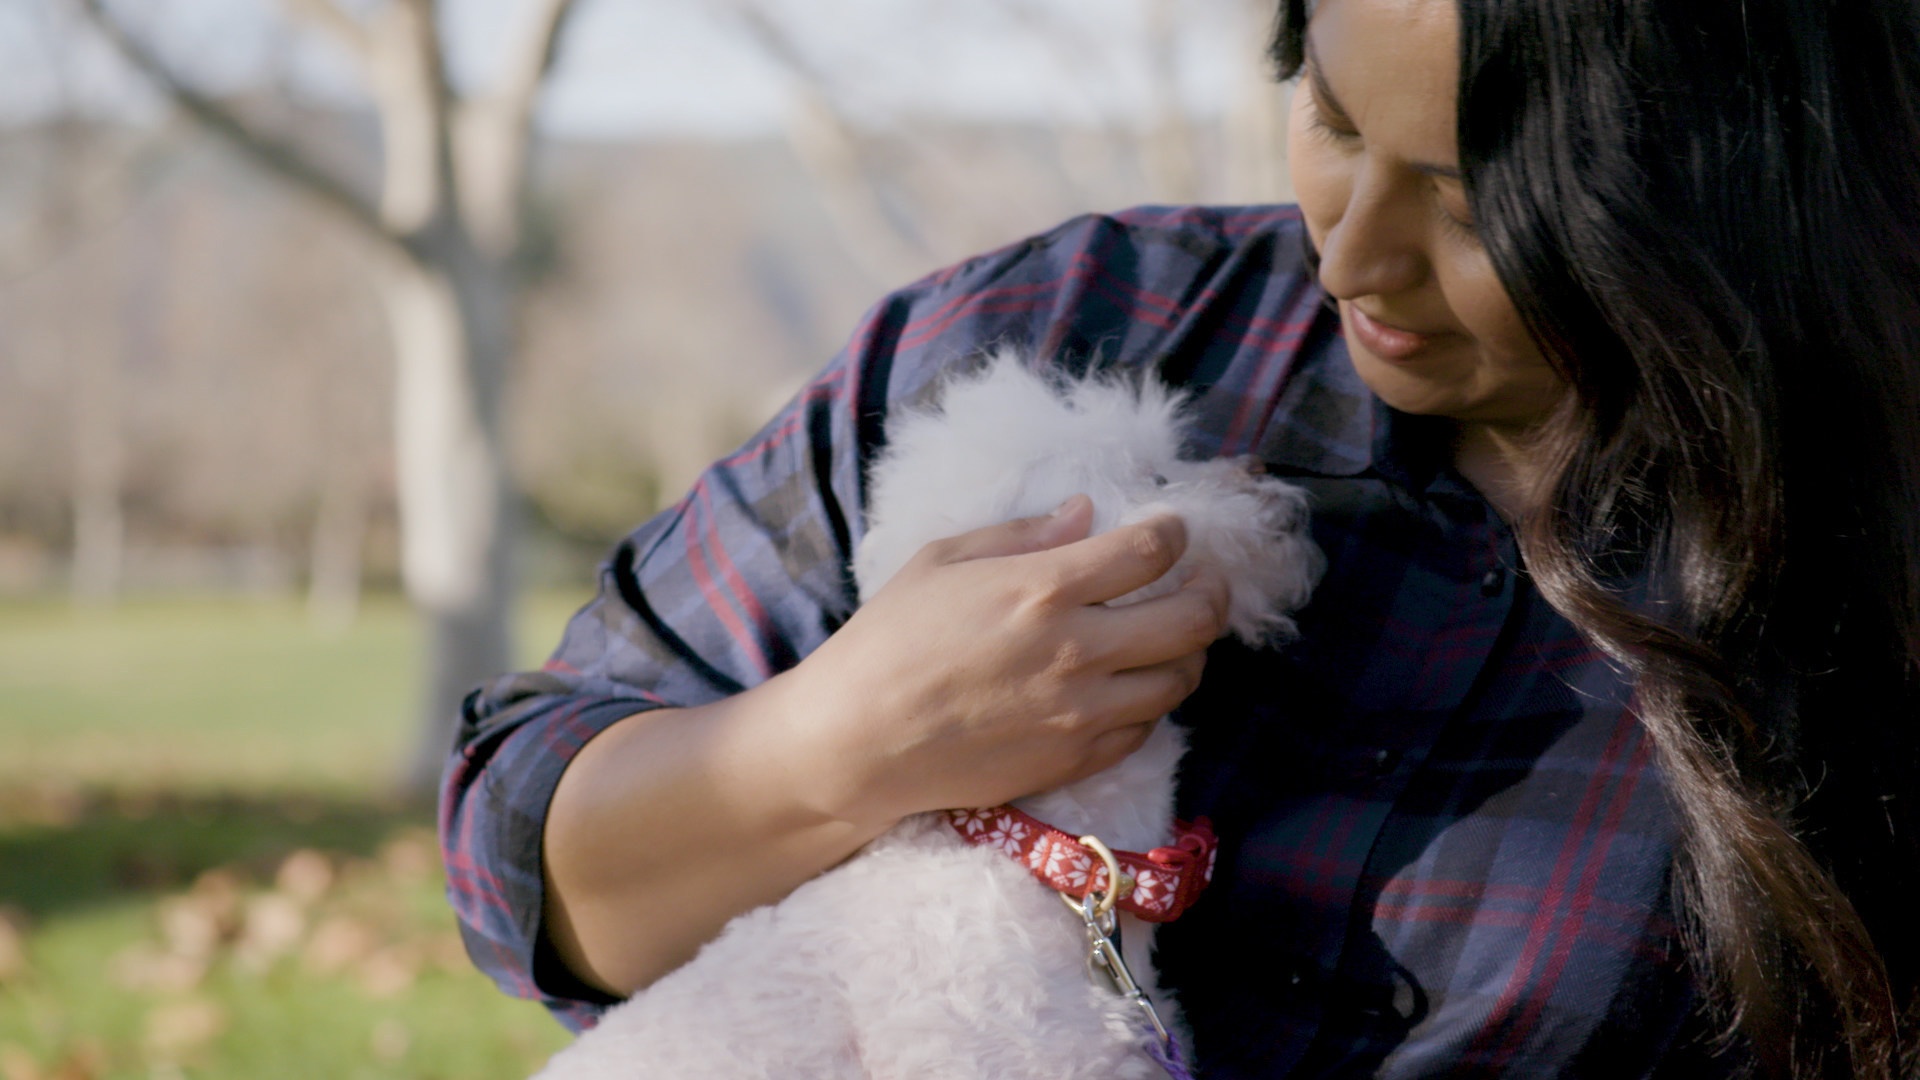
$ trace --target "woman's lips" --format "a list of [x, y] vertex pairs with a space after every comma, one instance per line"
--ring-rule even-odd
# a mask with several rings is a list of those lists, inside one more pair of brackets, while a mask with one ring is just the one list
[[1418, 333], [1387, 325], [1370, 317], [1355, 304], [1349, 303], [1345, 305], [1348, 315], [1347, 323], [1361, 343], [1368, 351], [1384, 359], [1401, 360], [1410, 357], [1432, 343], [1438, 335]]

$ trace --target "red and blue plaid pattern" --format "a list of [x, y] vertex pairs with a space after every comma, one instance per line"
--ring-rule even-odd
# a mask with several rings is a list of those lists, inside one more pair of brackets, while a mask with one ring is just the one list
[[1290, 645], [1258, 652], [1222, 643], [1180, 718], [1194, 733], [1181, 784], [1181, 814], [1212, 817], [1222, 841], [1215, 884], [1186, 917], [1162, 930], [1160, 964], [1195, 1033], [1198, 1072], [1212, 1078], [1303, 1076], [1698, 1076], [1714, 1072], [1667, 896], [1676, 829], [1624, 682], [1530, 587], [1507, 527], [1449, 467], [1446, 425], [1386, 410], [1354, 376], [1333, 312], [1305, 269], [1298, 212], [1271, 209], [1148, 208], [1084, 219], [937, 274], [888, 297], [868, 314], [848, 347], [743, 449], [709, 469], [684, 499], [624, 540], [601, 572], [599, 596], [577, 615], [544, 670], [498, 678], [470, 696], [440, 815], [451, 893], [473, 959], [511, 993], [538, 998], [577, 1028], [606, 1004], [561, 971], [541, 942], [540, 838], [545, 807], [570, 756], [605, 726], [642, 709], [711, 702], [794, 664], [843, 623], [855, 604], [847, 563], [862, 530], [862, 477], [892, 405], [923, 395], [943, 370], [996, 344], [1024, 344], [1065, 365], [1153, 366], [1196, 391], [1199, 455], [1258, 454], [1272, 471], [1309, 487], [1329, 570]]

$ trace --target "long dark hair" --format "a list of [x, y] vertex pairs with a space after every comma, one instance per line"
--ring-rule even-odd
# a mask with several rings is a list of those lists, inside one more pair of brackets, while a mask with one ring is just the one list
[[[1920, 1076], [1914, 1020], [1920, 973], [1920, 192], [1920, 7], [1911, 0], [1460, 0], [1459, 152], [1470, 206], [1494, 268], [1535, 338], [1575, 390], [1537, 434], [1538, 487], [1519, 528], [1526, 566], [1546, 598], [1635, 678], [1637, 711], [1657, 749], [1683, 832], [1675, 880], [1694, 958], [1728, 1031], [1770, 1076]], [[1272, 49], [1283, 78], [1303, 64], [1308, 0], [1285, 0]]]

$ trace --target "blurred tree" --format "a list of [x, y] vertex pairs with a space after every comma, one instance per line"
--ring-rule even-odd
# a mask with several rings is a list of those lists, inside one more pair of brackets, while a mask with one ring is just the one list
[[1271, 38], [1277, 12], [1273, 0], [1235, 0], [1241, 35], [1257, 47], [1240, 50], [1234, 57], [1233, 86], [1226, 116], [1227, 183], [1225, 197], [1234, 202], [1278, 202], [1292, 199], [1292, 185], [1285, 166], [1285, 125], [1292, 84], [1279, 85], [1265, 46]]
[[[123, 478], [126, 454], [122, 415], [122, 357], [102, 337], [99, 326], [84, 327], [72, 310], [61, 312], [59, 352], [72, 374], [71, 409], [72, 460], [71, 465], [72, 556], [70, 587], [74, 599], [82, 604], [99, 605], [116, 602], [120, 591], [126, 533], [123, 503]], [[101, 191], [58, 182], [50, 184], [43, 206], [45, 229], [54, 236], [71, 236], [79, 231], [78, 222], [98, 210], [81, 205], [84, 201], [104, 199]], [[85, 174], [96, 142], [87, 126], [65, 117], [50, 131], [56, 167], [48, 171], [51, 178]], [[104, 193], [104, 198], [120, 202], [118, 192]], [[78, 307], [70, 295], [63, 307]]]
[[1184, 25], [1180, 0], [1151, 0], [1145, 11], [1145, 48], [1151, 93], [1146, 132], [1141, 142], [1142, 159], [1149, 181], [1159, 197], [1175, 203], [1199, 202], [1203, 189], [1202, 166], [1198, 135], [1182, 96], [1180, 62], [1181, 31]]
[[[1117, 57], [1088, 48], [1087, 16], [1050, 0], [990, 0], [987, 7], [1065, 76], [1058, 81], [1079, 107], [1055, 110], [1040, 135], [1067, 188], [1063, 214], [1139, 200], [1178, 203], [1208, 201], [1267, 202], [1291, 196], [1284, 168], [1284, 92], [1276, 85], [1264, 50], [1274, 18], [1273, 0], [1142, 0], [1131, 6], [1132, 45]], [[888, 287], [976, 249], [981, 234], [1004, 241], [993, 225], [1007, 217], [1007, 191], [981, 193], [978, 163], [946, 153], [951, 135], [912, 117], [897, 117], [884, 137], [872, 122], [857, 123], [836, 92], [836, 71], [816, 57], [803, 20], [778, 14], [794, 6], [767, 0], [725, 0], [717, 6], [786, 83], [789, 99], [783, 131], [787, 145], [809, 177], [847, 253], [877, 285]], [[1187, 88], [1196, 40], [1223, 18], [1232, 47], [1217, 57], [1231, 88], [1218, 121], [1197, 115]], [[1145, 73], [1139, 115], [1127, 120], [1109, 106], [1130, 73]], [[982, 0], [946, 0], [924, 5], [926, 28], [937, 34], [939, 18]], [[1028, 182], [1015, 197], [1036, 206], [1047, 201], [1047, 192]]]
[[314, 150], [253, 122], [233, 105], [196, 88], [106, 0], [76, 0], [107, 38], [181, 111], [273, 175], [314, 197], [373, 243], [383, 260], [383, 286], [397, 370], [395, 443], [404, 587], [429, 626], [421, 738], [402, 779], [408, 791], [430, 791], [451, 744], [458, 703], [470, 686], [510, 666], [516, 512], [505, 460], [502, 398], [510, 359], [516, 350], [522, 255], [533, 240], [528, 181], [535, 101], [550, 71], [574, 0], [533, 0], [530, 24], [505, 70], [480, 93], [459, 94], [450, 83], [436, 0], [384, 0], [350, 10], [332, 0], [283, 0], [291, 15], [334, 38], [354, 60], [378, 115], [383, 153], [378, 183], [359, 183], [332, 170]]
[[909, 216], [889, 204], [885, 173], [872, 165], [867, 139], [854, 126], [834, 99], [829, 80], [782, 23], [772, 17], [761, 0], [732, 0], [728, 5], [750, 43], [785, 77], [791, 97], [782, 128], [789, 148], [809, 175], [848, 255], [876, 282], [890, 286], [926, 270], [936, 258], [917, 225], [924, 229], [924, 215]]

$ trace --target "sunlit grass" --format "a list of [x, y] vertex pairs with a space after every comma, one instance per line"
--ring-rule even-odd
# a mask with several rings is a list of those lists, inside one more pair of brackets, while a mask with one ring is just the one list
[[[429, 834], [415, 821], [347, 811], [351, 829], [325, 816], [306, 826], [265, 809], [234, 804], [221, 811], [197, 811], [199, 843], [132, 852], [115, 844], [124, 810], [101, 806], [64, 830], [65, 847], [94, 847], [118, 857], [63, 891], [63, 904], [39, 911], [17, 908], [8, 917], [24, 926], [24, 965], [0, 980], [0, 1075], [15, 1077], [380, 1077], [510, 1078], [527, 1076], [565, 1037], [538, 1007], [503, 997], [468, 967], [443, 901]], [[287, 860], [328, 869], [332, 878], [320, 887], [288, 888]], [[0, 859], [22, 853], [22, 829], [0, 836]], [[186, 884], [151, 888], [140, 881], [147, 874], [188, 879]], [[302, 842], [332, 833], [340, 845], [308, 848]], [[230, 861], [218, 860], [222, 848], [252, 854]], [[139, 870], [125, 883], [126, 860], [137, 855]]]
[[[138, 601], [105, 611], [77, 611], [57, 602], [0, 604], [0, 1079], [9, 1080], [166, 1080], [170, 1078], [508, 1078], [528, 1076], [566, 1037], [538, 1006], [503, 997], [462, 958], [432, 842], [428, 809], [386, 797], [397, 761], [410, 748], [419, 636], [396, 601], [373, 600], [352, 630], [332, 635], [311, 628], [298, 604], [203, 599]], [[522, 636], [529, 661], [548, 649], [578, 597], [546, 595], [529, 604]]]
[[[0, 790], [46, 783], [171, 791], [371, 790], [390, 781], [413, 739], [421, 638], [416, 622], [397, 597], [374, 597], [351, 629], [333, 634], [314, 627], [296, 602], [237, 599], [136, 600], [105, 610], [80, 609], [59, 601], [0, 602]], [[529, 664], [546, 653], [581, 596], [544, 593], [524, 604], [520, 644]]]

